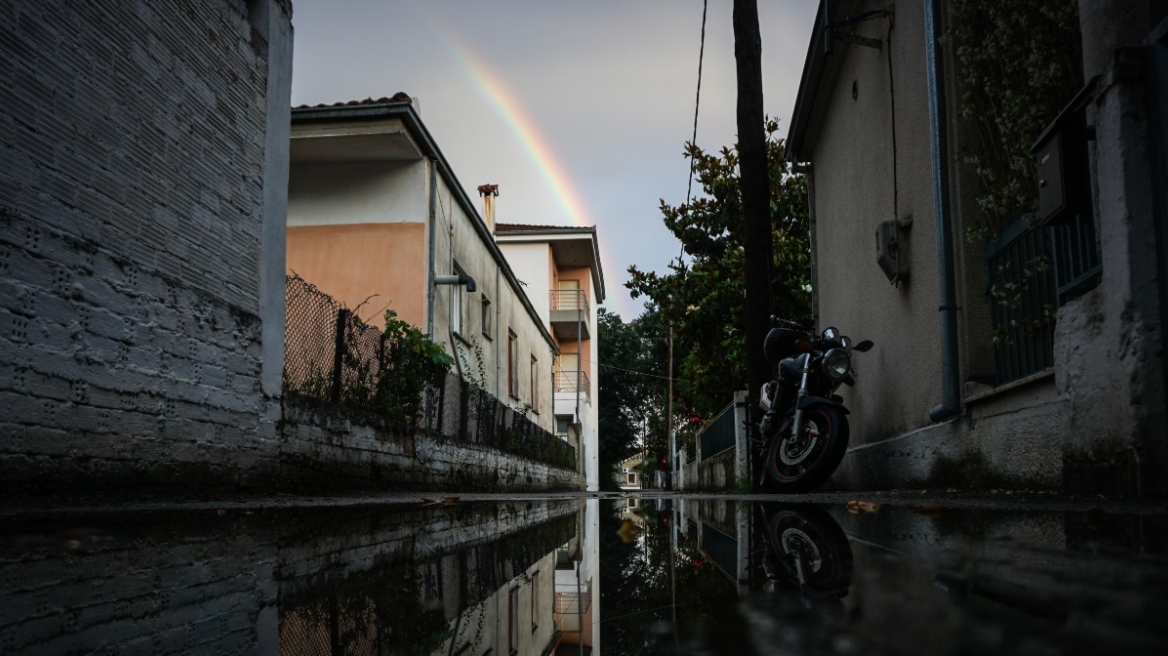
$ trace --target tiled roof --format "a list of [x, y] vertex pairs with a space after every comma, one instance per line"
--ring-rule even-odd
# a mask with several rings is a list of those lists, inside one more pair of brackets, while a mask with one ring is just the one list
[[363, 100], [359, 100], [343, 101], [331, 104], [303, 105], [295, 107], [295, 109], [321, 108], [384, 104], [395, 103], [408, 103], [412, 102], [410, 96], [404, 92], [397, 92], [391, 97], [384, 97], [377, 99], [367, 98]]
[[559, 226], [543, 225], [521, 224], [514, 224], [498, 223], [496, 226], [496, 232], [538, 232], [556, 230], [577, 230], [582, 229], [572, 226]]

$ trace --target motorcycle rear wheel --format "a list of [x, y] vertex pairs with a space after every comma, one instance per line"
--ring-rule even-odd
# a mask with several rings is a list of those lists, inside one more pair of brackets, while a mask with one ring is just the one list
[[849, 438], [849, 427], [846, 416], [838, 407], [826, 404], [814, 404], [804, 409], [802, 414], [803, 432], [816, 434], [815, 442], [807, 452], [796, 450], [797, 461], [784, 462], [784, 454], [790, 456], [791, 419], [783, 423], [768, 449], [765, 464], [768, 486], [774, 492], [782, 494], [792, 494], [809, 492], [824, 483], [838, 467], [847, 449]]

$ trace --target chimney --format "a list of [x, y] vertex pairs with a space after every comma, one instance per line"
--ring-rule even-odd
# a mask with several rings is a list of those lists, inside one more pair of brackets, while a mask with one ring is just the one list
[[479, 193], [483, 198], [483, 218], [489, 230], [494, 234], [495, 229], [494, 198], [498, 196], [498, 185], [492, 184], [479, 185], [477, 189]]

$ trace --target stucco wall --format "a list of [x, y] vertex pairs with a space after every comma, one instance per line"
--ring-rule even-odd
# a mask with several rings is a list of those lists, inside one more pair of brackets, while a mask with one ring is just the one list
[[[437, 186], [436, 274], [440, 275], [454, 273], [451, 260], [476, 281], [477, 291], [471, 294], [461, 286], [443, 285], [436, 288], [434, 307], [435, 341], [445, 342], [449, 352], [458, 348], [474, 379], [478, 377], [474, 346], [482, 350], [486, 376], [483, 387], [514, 407], [532, 405], [531, 419], [549, 431], [554, 428], [552, 383], [553, 347], [541, 330], [542, 320], [529, 314], [520, 297], [527, 291], [514, 288], [503, 274], [486, 244], [475, 231], [471, 222], [480, 220], [475, 216], [468, 216], [453, 198], [444, 180], [438, 179]], [[516, 335], [518, 389], [515, 397], [508, 393], [508, 373], [507, 362], [508, 330]], [[451, 341], [448, 331], [452, 294], [462, 294], [462, 334]], [[491, 304], [493, 329], [490, 339], [482, 334], [482, 298], [485, 293]], [[529, 366], [535, 356], [537, 371], [535, 383], [538, 391], [533, 395]]]
[[[851, 412], [851, 439], [855, 445], [928, 425], [927, 410], [940, 402], [940, 350], [937, 277], [927, 92], [925, 77], [923, 10], [914, 5], [897, 8], [891, 46], [895, 83], [898, 192], [898, 215], [894, 215], [893, 198], [891, 116], [887, 55], [886, 51], [836, 42], [833, 57], [842, 58], [837, 79], [821, 89], [818, 134], [812, 155], [816, 225], [819, 328], [834, 326], [855, 339], [872, 339], [876, 345], [871, 352], [854, 356], [858, 385], [841, 391]], [[909, 280], [898, 287], [890, 285], [876, 262], [874, 233], [880, 221], [913, 217], [908, 237]], [[887, 37], [887, 23], [879, 19], [855, 26], [856, 34], [882, 40]]]
[[247, 482], [259, 473], [273, 444], [276, 405], [263, 394], [277, 394], [283, 333], [282, 282], [261, 266], [261, 254], [282, 267], [282, 240], [268, 230], [273, 220], [282, 230], [286, 135], [271, 107], [287, 107], [291, 64], [290, 8], [286, 2], [163, 1], [147, 3], [63, 3], [14, 0], [0, 6], [0, 220], [0, 387], [5, 413], [0, 422], [0, 478], [7, 484], [74, 486], [96, 483], [174, 485], [184, 475], [205, 483]]
[[[424, 222], [427, 216], [428, 180], [426, 163], [421, 161], [359, 161], [355, 162], [311, 162], [295, 163], [291, 168], [288, 199], [288, 225], [338, 225], [360, 223]], [[292, 135], [303, 137], [305, 129], [296, 129]]]
[[364, 223], [344, 225], [304, 225], [287, 228], [287, 271], [296, 273], [351, 309], [361, 308], [358, 313], [362, 319], [374, 325], [383, 326], [384, 311], [389, 308], [397, 312], [399, 318], [419, 327], [424, 327], [426, 263], [425, 225], [421, 223]]

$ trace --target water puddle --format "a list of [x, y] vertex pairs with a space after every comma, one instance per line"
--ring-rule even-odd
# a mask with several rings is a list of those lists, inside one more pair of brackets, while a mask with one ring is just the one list
[[1168, 514], [1161, 509], [1129, 514], [1014, 507], [987, 509], [857, 503], [812, 504], [632, 497], [615, 499], [538, 499], [410, 504], [68, 514], [0, 520], [0, 654], [230, 654], [536, 656], [575, 654], [768, 654], [1163, 653], [1168, 644]]

